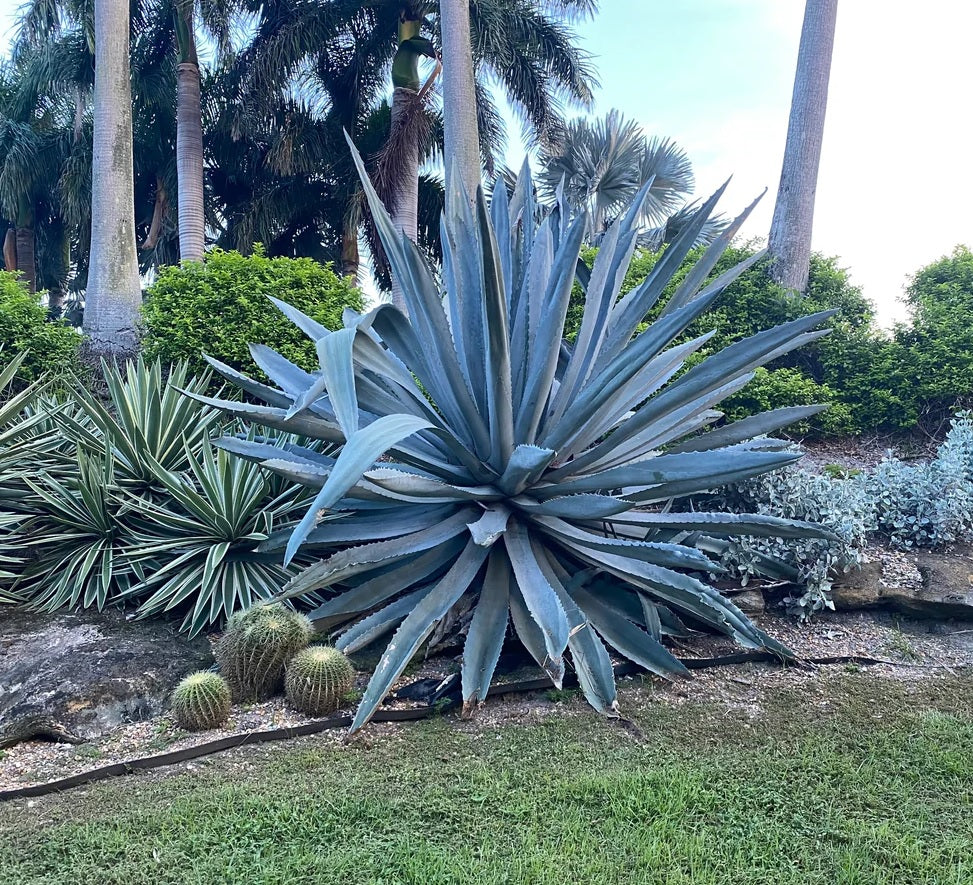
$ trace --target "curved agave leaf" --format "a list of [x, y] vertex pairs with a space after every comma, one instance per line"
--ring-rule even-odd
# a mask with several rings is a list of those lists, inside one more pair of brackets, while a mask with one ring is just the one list
[[[300, 551], [320, 557], [286, 586], [283, 599], [318, 591], [327, 596], [313, 614], [320, 629], [350, 623], [338, 642], [349, 650], [396, 629], [355, 717], [353, 729], [365, 724], [412, 655], [459, 601], [472, 612], [465, 643], [462, 682], [466, 713], [485, 699], [508, 626], [558, 685], [570, 661], [592, 706], [609, 716], [617, 711], [609, 648], [654, 672], [672, 676], [684, 671], [663, 644], [665, 636], [689, 634], [685, 622], [726, 634], [746, 646], [790, 654], [700, 577], [718, 570], [710, 554], [733, 536], [828, 537], [816, 526], [758, 516], [677, 512], [679, 498], [779, 468], [800, 454], [780, 439], [752, 439], [807, 415], [807, 409], [783, 410], [720, 428], [717, 402], [747, 382], [756, 367], [822, 334], [814, 330], [829, 314], [803, 318], [734, 344], [680, 374], [685, 359], [708, 339], [673, 344], [746, 265], [710, 280], [716, 260], [735, 228], [731, 224], [688, 274], [655, 323], [638, 330], [713, 213], [720, 191], [691, 216], [643, 285], [619, 297], [652, 183], [616, 214], [590, 273], [577, 261], [587, 219], [573, 214], [561, 190], [555, 208], [543, 215], [526, 168], [511, 197], [499, 186], [491, 202], [453, 195], [443, 224], [444, 260], [440, 276], [393, 226], [365, 175], [362, 182], [390, 267], [404, 289], [409, 317], [386, 305], [364, 316], [349, 314], [339, 332], [327, 332], [285, 304], [277, 305], [317, 343], [321, 371], [304, 374], [264, 350], [255, 350], [277, 389], [222, 372], [267, 406], [204, 400], [254, 422], [345, 445], [335, 461], [292, 448], [270, 452], [257, 441], [223, 443], [226, 448], [318, 492], [312, 507], [286, 542], [278, 532], [262, 544], [268, 554], [285, 546], [287, 563]], [[576, 280], [585, 290], [585, 317], [573, 347], [561, 341], [565, 311]]]

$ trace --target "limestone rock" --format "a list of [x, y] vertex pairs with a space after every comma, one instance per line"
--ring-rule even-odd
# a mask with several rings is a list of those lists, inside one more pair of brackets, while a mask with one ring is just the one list
[[764, 596], [761, 590], [757, 589], [746, 589], [741, 592], [733, 594], [730, 598], [733, 603], [742, 611], [748, 615], [763, 614], [766, 608]]
[[78, 742], [98, 737], [127, 722], [142, 720], [158, 714], [167, 707], [172, 688], [185, 674], [212, 665], [209, 643], [203, 636], [190, 640], [178, 634], [172, 624], [158, 620], [129, 622], [121, 611], [39, 613], [0, 609], [0, 748], [37, 736]]
[[973, 552], [968, 548], [958, 548], [946, 553], [920, 551], [908, 556], [916, 580], [903, 579], [903, 570], [896, 564], [880, 561], [870, 562], [840, 578], [833, 587], [832, 596], [837, 611], [879, 607], [884, 607], [916, 617], [943, 620], [956, 619], [973, 620]]

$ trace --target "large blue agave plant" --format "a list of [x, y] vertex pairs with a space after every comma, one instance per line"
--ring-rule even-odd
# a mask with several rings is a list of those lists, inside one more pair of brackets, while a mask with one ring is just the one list
[[[463, 653], [462, 688], [466, 711], [485, 700], [509, 625], [539, 664], [560, 685], [567, 653], [589, 703], [606, 715], [616, 713], [616, 692], [609, 648], [653, 672], [667, 676], [686, 672], [660, 638], [682, 628], [681, 617], [725, 634], [747, 647], [789, 653], [698, 576], [719, 571], [705, 552], [731, 536], [828, 537], [818, 526], [762, 516], [672, 512], [671, 500], [776, 469], [800, 457], [790, 444], [761, 436], [816, 411], [812, 408], [783, 409], [711, 430], [715, 404], [747, 383], [754, 368], [824, 333], [813, 330], [827, 314], [800, 319], [735, 344], [679, 373], [708, 337], [672, 344], [752, 260], [706, 285], [719, 256], [743, 219], [738, 219], [700, 259], [648, 329], [639, 327], [693, 244], [720, 194], [707, 201], [642, 284], [620, 298], [620, 288], [638, 237], [638, 212], [648, 186], [607, 232], [590, 273], [578, 260], [586, 221], [564, 205], [542, 218], [526, 168], [511, 196], [499, 185], [489, 206], [481, 193], [472, 204], [461, 194], [451, 199], [443, 224], [444, 262], [440, 274], [393, 226], [355, 157], [392, 271], [402, 284], [410, 316], [386, 304], [364, 315], [348, 311], [343, 329], [330, 332], [285, 303], [278, 308], [316, 342], [321, 371], [309, 374], [262, 345], [252, 347], [254, 359], [277, 386], [266, 386], [214, 361], [217, 371], [265, 405], [209, 400], [235, 416], [305, 436], [344, 444], [336, 460], [293, 445], [284, 451], [247, 440], [224, 439], [223, 446], [318, 492], [311, 509], [288, 537], [271, 537], [266, 549], [284, 548], [285, 560], [315, 550], [322, 557], [288, 584], [284, 598], [324, 591], [330, 597], [310, 614], [320, 630], [346, 625], [336, 645], [350, 652], [394, 630], [353, 722], [361, 728], [439, 621], [472, 609]], [[584, 320], [573, 346], [561, 339], [566, 310], [576, 280], [585, 288]]]

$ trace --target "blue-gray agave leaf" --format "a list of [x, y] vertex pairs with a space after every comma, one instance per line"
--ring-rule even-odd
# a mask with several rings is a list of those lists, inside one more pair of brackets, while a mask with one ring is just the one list
[[[761, 436], [811, 413], [807, 407], [785, 409], [719, 427], [718, 401], [747, 382], [755, 368], [816, 337], [825, 314], [798, 320], [740, 341], [683, 372], [686, 359], [707, 340], [680, 338], [747, 264], [710, 281], [710, 272], [734, 229], [707, 251], [655, 323], [639, 331], [644, 315], [659, 299], [714, 209], [719, 193], [704, 204], [643, 284], [622, 297], [620, 290], [638, 237], [639, 198], [607, 231], [590, 273], [579, 261], [586, 221], [561, 200], [546, 218], [535, 202], [526, 166], [512, 195], [498, 185], [492, 201], [451, 199], [443, 225], [444, 264], [438, 271], [393, 226], [355, 155], [363, 186], [393, 273], [404, 290], [409, 316], [386, 304], [365, 315], [347, 312], [342, 331], [330, 332], [285, 303], [277, 306], [316, 343], [322, 369], [308, 374], [267, 348], [256, 347], [253, 355], [274, 386], [260, 384], [214, 362], [216, 370], [263, 404], [219, 402], [229, 414], [302, 436], [345, 443], [336, 460], [293, 448], [271, 451], [255, 442], [227, 441], [225, 448], [319, 491], [309, 512], [288, 538], [272, 533], [263, 549], [319, 558], [284, 589], [286, 599], [317, 592], [323, 600], [312, 616], [320, 630], [343, 626], [339, 646], [351, 650], [395, 630], [355, 718], [353, 729], [366, 722], [436, 625], [457, 606], [472, 613], [465, 641], [461, 689], [467, 714], [486, 698], [503, 643], [514, 634], [557, 684], [570, 664], [591, 704], [605, 715], [616, 715], [612, 652], [666, 677], [684, 675], [684, 668], [662, 644], [667, 635], [688, 635], [688, 624], [721, 632], [745, 646], [790, 654], [703, 579], [720, 570], [711, 558], [732, 536], [829, 537], [815, 524], [742, 514], [680, 513], [673, 500], [780, 468], [800, 456], [788, 443]], [[577, 282], [585, 292], [585, 318], [573, 347], [561, 337], [571, 289]]]

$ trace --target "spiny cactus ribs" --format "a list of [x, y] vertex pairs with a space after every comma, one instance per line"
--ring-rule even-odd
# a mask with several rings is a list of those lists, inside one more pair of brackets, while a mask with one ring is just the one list
[[344, 654], [332, 647], [314, 646], [297, 653], [287, 665], [285, 683], [287, 699], [294, 708], [308, 715], [319, 716], [337, 709], [341, 698], [353, 688], [355, 673], [351, 664]]
[[268, 699], [282, 686], [285, 665], [292, 656], [306, 646], [313, 632], [310, 622], [304, 615], [295, 612], [280, 603], [257, 605], [248, 610], [234, 614], [229, 620], [224, 634], [216, 646], [215, 653], [221, 672], [229, 683], [235, 702], [250, 702]]
[[177, 725], [185, 730], [194, 731], [214, 729], [224, 724], [229, 716], [231, 705], [231, 694], [227, 681], [217, 674], [205, 670], [191, 674], [182, 680], [173, 692], [172, 703], [173, 712]]

